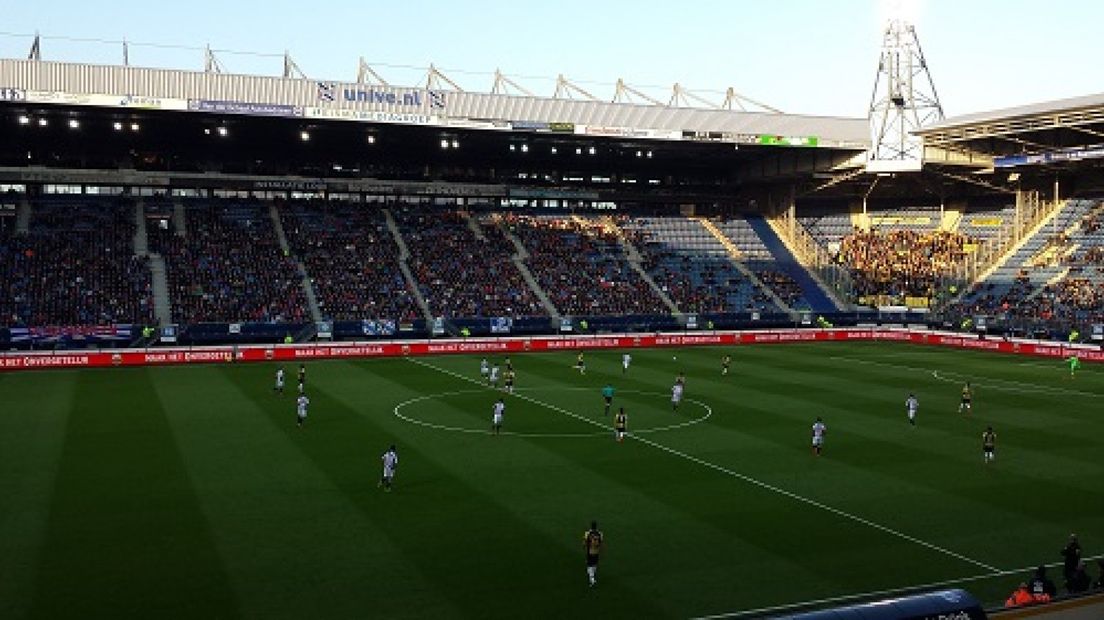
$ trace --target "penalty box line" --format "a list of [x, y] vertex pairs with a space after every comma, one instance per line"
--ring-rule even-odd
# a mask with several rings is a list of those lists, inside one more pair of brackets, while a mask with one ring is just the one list
[[[628, 437], [653, 448], [724, 474], [747, 483], [872, 528], [926, 548], [998, 574], [1001, 570], [988, 564], [891, 528], [798, 494], [664, 445], [648, 438], [634, 435], [630, 433]], [[606, 429], [606, 425], [558, 406], [521, 394], [513, 394], [516, 397], [598, 427]], [[477, 380], [415, 358], [406, 358], [411, 362], [474, 384], [483, 385]]]

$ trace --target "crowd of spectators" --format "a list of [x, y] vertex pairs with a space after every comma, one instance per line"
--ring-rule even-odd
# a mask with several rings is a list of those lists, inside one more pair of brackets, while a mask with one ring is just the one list
[[972, 240], [967, 236], [956, 232], [907, 230], [871, 231], [856, 230], [842, 240], [838, 259], [851, 270], [855, 291], [857, 296], [878, 295], [925, 297], [934, 297], [938, 281], [963, 259], [965, 252], [964, 246]]
[[399, 266], [399, 250], [380, 210], [359, 205], [334, 202], [301, 202], [278, 204], [285, 233], [292, 251], [302, 262], [309, 276], [323, 316], [335, 320], [387, 319], [405, 321], [419, 317], [420, 313]]
[[410, 252], [408, 264], [433, 315], [450, 318], [465, 317], [525, 317], [546, 315], [545, 310], [512, 260], [514, 247], [493, 222], [480, 223], [457, 211], [428, 211], [417, 209], [397, 209], [392, 211]]
[[150, 323], [153, 316], [151, 278], [147, 260], [134, 255], [133, 240], [136, 231], [133, 206], [126, 201], [53, 202], [34, 205], [27, 233], [18, 233], [7, 226], [0, 235], [0, 326], [40, 327]]
[[791, 307], [798, 305], [803, 298], [803, 292], [800, 285], [790, 275], [778, 270], [770, 269], [760, 269], [756, 271], [756, 276], [781, 299], [786, 304]]
[[189, 205], [186, 211], [186, 237], [168, 233], [151, 237], [151, 247], [165, 257], [173, 319], [183, 323], [218, 322], [296, 322], [310, 320], [301, 279], [294, 260], [283, 253], [265, 204], [254, 202], [205, 201]]
[[652, 288], [629, 264], [619, 243], [617, 232], [600, 221], [582, 218], [525, 216], [509, 215], [506, 222], [521, 239], [530, 254], [527, 266], [559, 312], [569, 315], [652, 315], [669, 314], [669, 310]]
[[659, 248], [650, 248], [646, 245], [641, 247], [644, 258], [643, 266], [657, 284], [674, 302], [682, 311], [692, 313], [719, 313], [743, 311], [743, 307], [734, 307], [729, 298], [729, 292], [739, 288], [742, 276], [724, 259], [709, 257], [698, 257]]

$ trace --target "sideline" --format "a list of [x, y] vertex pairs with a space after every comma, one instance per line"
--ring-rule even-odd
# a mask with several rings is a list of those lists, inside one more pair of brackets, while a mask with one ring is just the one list
[[[730, 618], [737, 618], [774, 612], [780, 612], [831, 603], [844, 603], [852, 601], [891, 595], [896, 595], [959, 584], [1022, 573], [1033, 573], [1038, 565], [981, 574], [976, 575], [902, 587], [850, 594], [759, 608], [694, 617], [690, 620], [718, 620]], [[1048, 568], [1062, 566], [1063, 562], [1055, 562], [1044, 565]], [[1102, 555], [1082, 559], [1089, 561], [1104, 557]]]

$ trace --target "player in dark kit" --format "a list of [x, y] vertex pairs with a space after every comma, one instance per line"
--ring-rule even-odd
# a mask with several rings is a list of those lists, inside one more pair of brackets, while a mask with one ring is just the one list
[[618, 413], [615, 417], [615, 433], [616, 441], [622, 442], [627, 432], [627, 415], [625, 412], [623, 407], [620, 407]]
[[991, 426], [989, 426], [982, 436], [983, 442], [983, 454], [984, 462], [987, 463], [992, 462], [995, 458], [995, 449], [996, 435]]
[[584, 533], [584, 547], [586, 555], [586, 565], [588, 578], [590, 587], [594, 587], [597, 582], [596, 576], [599, 557], [603, 543], [603, 533], [598, 529], [598, 525], [596, 521], [592, 521], [591, 528]]
[[730, 355], [725, 355], [722, 359], [722, 375], [726, 377], [729, 373], [731, 364], [731, 359]]
[[970, 414], [972, 407], [972, 391], [969, 381], [963, 386], [959, 410], [960, 413], [965, 412]]

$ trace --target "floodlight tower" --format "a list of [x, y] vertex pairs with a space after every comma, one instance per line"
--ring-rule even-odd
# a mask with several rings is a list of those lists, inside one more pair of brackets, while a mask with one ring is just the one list
[[877, 74], [869, 111], [872, 144], [866, 169], [873, 171], [897, 171], [920, 170], [923, 159], [923, 145], [921, 139], [912, 132], [943, 119], [944, 113], [913, 25], [904, 19], [890, 19], [885, 31]]

